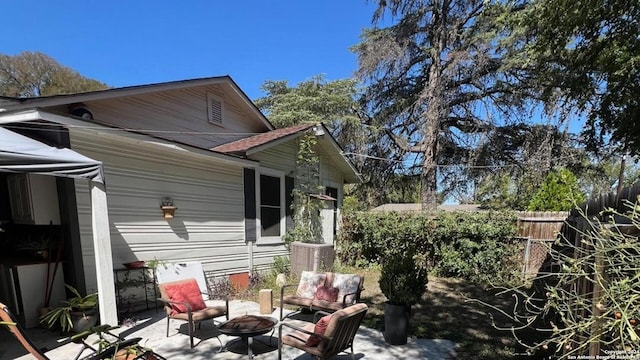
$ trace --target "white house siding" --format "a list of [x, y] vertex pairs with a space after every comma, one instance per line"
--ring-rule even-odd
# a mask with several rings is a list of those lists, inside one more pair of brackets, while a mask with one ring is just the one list
[[[104, 163], [114, 266], [120, 268], [122, 263], [138, 260], [150, 260], [155, 258], [165, 261], [201, 261], [206, 272], [220, 275], [248, 271], [248, 254], [244, 239], [244, 220], [242, 167], [203, 159], [178, 151], [159, 150], [155, 147], [142, 144], [133, 145], [97, 137], [72, 134], [71, 146], [74, 150]], [[76, 186], [76, 192], [84, 263], [88, 288], [94, 286], [95, 274], [92, 244], [89, 195], [85, 186]], [[177, 209], [175, 219], [165, 220], [160, 209], [161, 198], [171, 196]]]
[[[249, 156], [250, 159], [259, 161], [261, 167], [282, 171], [287, 176], [295, 176], [296, 160], [298, 148], [299, 137], [282, 143], [260, 152]], [[338, 202], [340, 205], [342, 200], [344, 179], [342, 174], [336, 165], [334, 159], [324, 151], [320, 150], [320, 177], [322, 185], [337, 188], [339, 197]], [[332, 156], [340, 156], [337, 152]]]
[[[321, 156], [320, 167], [320, 173], [321, 181], [323, 185], [332, 187], [337, 188], [338, 192], [338, 204], [341, 205], [342, 201], [344, 180], [343, 176], [335, 164], [333, 159], [328, 155], [323, 153]], [[335, 156], [339, 156], [337, 153]]]
[[[260, 161], [260, 168], [266, 168], [281, 171], [287, 176], [295, 176], [296, 158], [298, 147], [298, 139], [293, 139], [282, 143], [260, 152], [249, 156], [250, 159]], [[326, 153], [321, 153], [320, 160], [320, 176], [322, 185], [333, 187], [338, 189], [338, 204], [341, 204], [343, 193], [342, 185], [344, 181], [342, 175], [330, 157]], [[284, 245], [263, 245], [258, 242], [253, 251], [254, 255], [254, 266], [258, 268], [262, 268], [267, 266], [272, 263], [274, 256], [289, 254]], [[327, 201], [327, 206], [332, 205]], [[329, 221], [333, 224], [333, 218]]]
[[263, 167], [284, 172], [288, 176], [294, 176], [293, 173], [296, 167], [296, 159], [298, 148], [298, 139], [294, 139], [282, 143], [255, 154], [250, 155], [249, 158], [260, 162], [260, 167]]
[[[226, 95], [225, 90], [228, 86], [220, 84], [176, 90], [172, 90], [140, 95], [135, 95], [119, 98], [84, 102], [91, 112], [95, 121], [129, 129], [148, 130], [154, 130], [150, 134], [199, 147], [208, 148], [267, 130], [266, 126], [258, 118], [256, 114], [252, 112], [235, 96]], [[209, 123], [207, 113], [207, 93], [211, 93], [224, 101], [223, 122], [222, 126]], [[66, 113], [68, 109], [64, 106], [51, 109]]]

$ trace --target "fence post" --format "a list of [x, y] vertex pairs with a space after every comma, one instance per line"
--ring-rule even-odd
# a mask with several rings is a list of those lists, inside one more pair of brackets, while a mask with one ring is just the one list
[[524, 252], [524, 256], [523, 273], [525, 276], [528, 275], [529, 270], [530, 250], [531, 243], [531, 239], [532, 238], [528, 237], [526, 239], [526, 243]]
[[[600, 355], [600, 337], [602, 329], [601, 324], [602, 320], [598, 320], [591, 326], [591, 333], [596, 335], [590, 340], [589, 353], [590, 357], [595, 359], [597, 355]], [[593, 294], [592, 311], [593, 317], [597, 317], [602, 313], [598, 306], [603, 290], [598, 281], [594, 281]], [[602, 254], [598, 252], [595, 253], [594, 276], [596, 280], [604, 270]]]

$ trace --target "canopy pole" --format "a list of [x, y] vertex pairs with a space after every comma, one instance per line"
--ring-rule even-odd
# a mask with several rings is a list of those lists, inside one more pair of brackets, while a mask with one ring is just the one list
[[114, 280], [112, 255], [106, 193], [104, 184], [90, 181], [91, 193], [91, 205], [92, 209], [91, 213], [93, 232], [93, 241], [98, 292], [99, 292], [99, 307], [101, 324], [117, 325], [118, 323]]

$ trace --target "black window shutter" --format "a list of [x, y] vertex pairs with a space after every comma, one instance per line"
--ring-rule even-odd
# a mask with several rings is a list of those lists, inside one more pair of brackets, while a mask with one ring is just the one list
[[292, 206], [294, 201], [293, 192], [295, 181], [294, 177], [285, 176], [285, 202], [286, 210], [285, 208], [286, 220], [286, 229], [288, 230], [294, 228], [293, 218], [294, 212]]
[[256, 204], [255, 181], [255, 170], [246, 168], [244, 170], [244, 199], [245, 221], [245, 237], [246, 241], [256, 242]]

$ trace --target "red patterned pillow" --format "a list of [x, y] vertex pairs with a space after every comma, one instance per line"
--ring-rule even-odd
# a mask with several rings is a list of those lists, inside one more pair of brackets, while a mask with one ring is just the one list
[[334, 287], [329, 287], [321, 285], [319, 286], [318, 286], [314, 296], [314, 299], [319, 300], [323, 300], [331, 302], [333, 302], [337, 301], [339, 289]]
[[[324, 335], [326, 331], [332, 315], [331, 314], [323, 317], [315, 324], [314, 333], [320, 335]], [[314, 336], [310, 336], [306, 342], [306, 346], [316, 346], [321, 342], [321, 338]]]
[[[206, 305], [203, 300], [202, 295], [195, 279], [191, 279], [177, 284], [167, 285], [164, 288], [170, 301], [185, 302], [191, 306], [191, 310], [194, 311], [205, 309]], [[187, 312], [187, 308], [185, 304], [172, 304], [172, 315]]]

